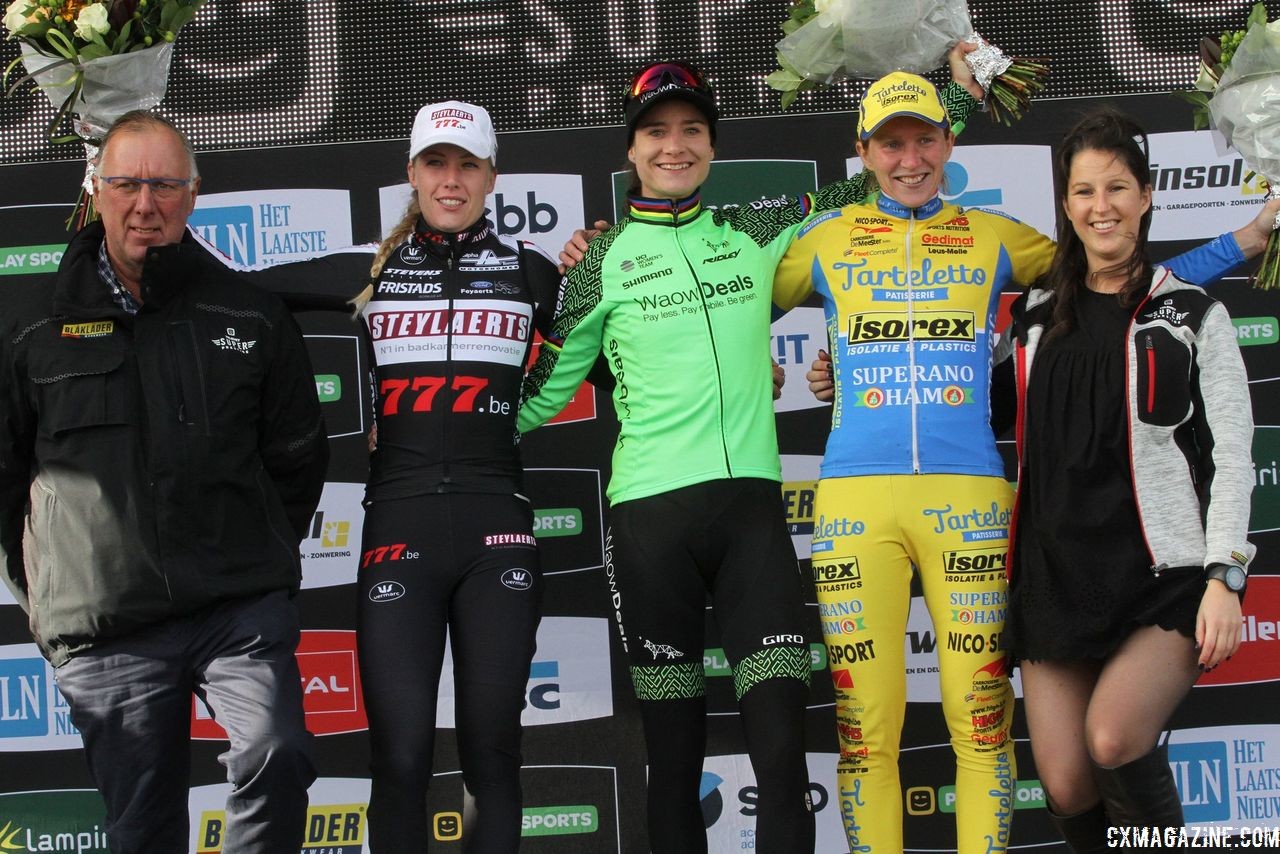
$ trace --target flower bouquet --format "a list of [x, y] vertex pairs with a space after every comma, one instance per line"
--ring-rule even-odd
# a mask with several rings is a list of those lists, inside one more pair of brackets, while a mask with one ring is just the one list
[[[8, 65], [0, 81], [9, 96], [29, 80], [46, 95], [56, 110], [47, 130], [56, 143], [78, 138], [85, 143], [87, 167], [80, 197], [67, 227], [80, 226], [94, 218], [91, 178], [100, 140], [114, 119], [133, 109], [149, 109], [159, 104], [165, 94], [174, 38], [181, 27], [190, 22], [205, 0], [12, 0], [2, 17], [8, 40], [18, 40], [22, 54]], [[54, 137], [62, 120], [71, 116], [73, 135]], [[11, 83], [20, 62], [26, 73]]]
[[[1222, 34], [1220, 39], [1206, 38], [1201, 41], [1201, 68], [1195, 91], [1180, 94], [1197, 108], [1193, 118], [1195, 129], [1207, 126], [1210, 120], [1229, 145], [1237, 150], [1254, 173], [1262, 176], [1268, 186], [1267, 199], [1280, 197], [1280, 21], [1268, 23], [1265, 6], [1258, 2], [1252, 9], [1245, 30]], [[1255, 283], [1257, 287], [1268, 289], [1280, 287], [1280, 232], [1272, 230]], [[1280, 216], [1275, 226], [1280, 227]]]
[[985, 41], [974, 31], [965, 0], [794, 0], [787, 19], [781, 26], [786, 36], [777, 43], [779, 68], [765, 79], [769, 86], [782, 92], [782, 107], [788, 107], [800, 92], [822, 88], [836, 81], [851, 78], [875, 79], [897, 69], [924, 74], [945, 64], [949, 49], [963, 39], [980, 45], [965, 57], [978, 82], [988, 94], [992, 119], [1008, 125], [1030, 107], [1030, 97], [1043, 89], [1049, 66], [1043, 61], [1011, 58]]

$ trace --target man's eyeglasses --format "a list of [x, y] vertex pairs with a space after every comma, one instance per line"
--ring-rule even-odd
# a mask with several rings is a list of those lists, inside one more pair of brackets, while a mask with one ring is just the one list
[[710, 88], [700, 72], [692, 67], [680, 62], [661, 62], [647, 67], [637, 74], [625, 92], [625, 100], [629, 101], [646, 93], [671, 84], [710, 94]]
[[105, 183], [114, 194], [127, 198], [137, 197], [144, 185], [149, 186], [152, 194], [157, 200], [170, 200], [176, 198], [187, 189], [192, 182], [192, 179], [167, 178], [145, 178], [125, 176], [100, 176], [99, 181]]

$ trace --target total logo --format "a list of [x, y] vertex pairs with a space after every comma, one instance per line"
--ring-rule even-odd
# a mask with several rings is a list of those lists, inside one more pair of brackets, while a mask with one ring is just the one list
[[79, 731], [71, 722], [69, 706], [56, 687], [53, 670], [39, 653], [35, 644], [0, 645], [0, 751], [28, 751], [78, 749], [82, 746]]
[[[296, 655], [300, 672], [307, 729], [315, 735], [330, 735], [362, 731], [368, 728], [357, 661], [355, 632], [342, 630], [308, 630], [302, 632]], [[226, 740], [226, 733], [202, 703], [194, 699], [191, 730], [193, 740]]]
[[[726, 755], [705, 758], [700, 786], [700, 800], [709, 851], [721, 852], [755, 849], [755, 828], [759, 795], [749, 758], [744, 755]], [[808, 797], [815, 817], [816, 831], [815, 851], [847, 850], [839, 809], [833, 807], [832, 793], [836, 791], [835, 771], [837, 754], [810, 753], [805, 755], [809, 773]]]

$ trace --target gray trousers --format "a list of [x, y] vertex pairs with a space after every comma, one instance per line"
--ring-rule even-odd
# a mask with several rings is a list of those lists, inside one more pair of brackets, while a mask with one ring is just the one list
[[300, 850], [307, 809], [307, 789], [315, 777], [303, 714], [300, 675], [294, 655], [299, 637], [298, 612], [283, 590], [260, 596], [228, 601], [105, 643], [75, 657], [56, 670], [57, 683], [69, 706], [72, 720], [81, 733], [91, 774], [106, 803], [108, 843], [113, 854], [184, 854], [191, 849], [188, 807], [192, 694], [199, 695], [229, 735], [229, 749], [219, 756], [232, 786], [226, 805], [226, 827], [221, 850], [229, 854], [277, 854]]

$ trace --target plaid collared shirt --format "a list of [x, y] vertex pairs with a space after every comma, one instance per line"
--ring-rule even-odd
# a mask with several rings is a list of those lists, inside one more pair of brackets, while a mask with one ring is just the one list
[[100, 279], [109, 287], [113, 299], [123, 310], [132, 315], [136, 315], [141, 308], [140, 304], [120, 282], [110, 262], [105, 239], [100, 246], [97, 262], [97, 268]]

